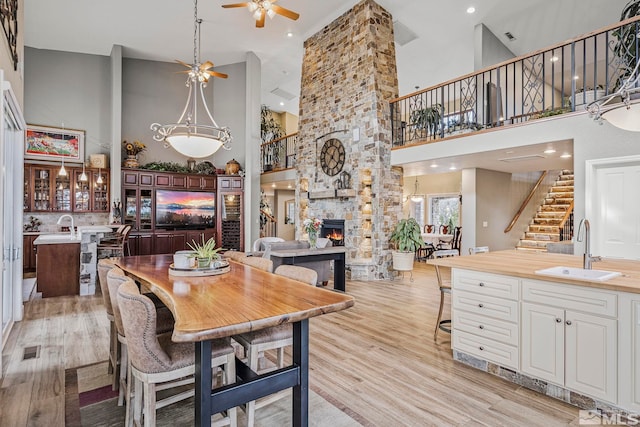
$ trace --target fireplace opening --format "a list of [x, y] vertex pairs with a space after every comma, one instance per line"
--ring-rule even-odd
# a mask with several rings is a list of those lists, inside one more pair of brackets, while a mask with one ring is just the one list
[[323, 224], [321, 230], [320, 237], [327, 238], [332, 241], [333, 246], [344, 246], [344, 234], [345, 220], [341, 219], [324, 219]]

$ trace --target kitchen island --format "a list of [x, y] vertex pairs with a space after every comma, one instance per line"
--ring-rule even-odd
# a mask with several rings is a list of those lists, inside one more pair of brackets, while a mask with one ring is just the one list
[[574, 276], [559, 277], [543, 275], [535, 272], [561, 266], [567, 271], [580, 271], [583, 263], [581, 256], [508, 250], [470, 256], [436, 259], [428, 263], [452, 268], [452, 345], [454, 359], [534, 390], [583, 408], [612, 413], [621, 410], [640, 412], [640, 261], [606, 259], [593, 264], [593, 269], [618, 272], [618, 276], [603, 281], [579, 279]]
[[33, 242], [36, 252], [36, 283], [38, 292], [41, 292], [44, 298], [49, 297], [71, 295], [95, 295], [97, 264], [97, 245], [105, 233], [112, 232], [112, 228], [107, 226], [78, 226], [77, 234], [72, 237], [70, 233], [44, 234], [38, 236]]

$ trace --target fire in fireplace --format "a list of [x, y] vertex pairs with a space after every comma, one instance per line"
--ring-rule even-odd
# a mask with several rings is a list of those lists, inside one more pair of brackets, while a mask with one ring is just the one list
[[341, 219], [324, 219], [323, 224], [321, 230], [320, 237], [327, 238], [332, 241], [333, 246], [344, 246], [344, 234], [345, 220]]

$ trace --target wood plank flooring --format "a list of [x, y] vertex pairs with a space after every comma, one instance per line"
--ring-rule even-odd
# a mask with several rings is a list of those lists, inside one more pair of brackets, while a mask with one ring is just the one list
[[[578, 424], [578, 409], [451, 360], [450, 335], [442, 332], [437, 343], [432, 340], [439, 299], [434, 272], [430, 266], [416, 264], [413, 283], [407, 277], [403, 280], [367, 282], [347, 281], [347, 291], [356, 298], [356, 305], [348, 310], [315, 318], [310, 321], [310, 388], [366, 426], [500, 426], [557, 426]], [[30, 301], [25, 308], [25, 320], [16, 325], [3, 352], [5, 363], [0, 393], [0, 426], [64, 426], [64, 370], [106, 360], [108, 353], [108, 325], [100, 296], [88, 297], [62, 297]], [[40, 345], [38, 358], [23, 360], [24, 348]]]

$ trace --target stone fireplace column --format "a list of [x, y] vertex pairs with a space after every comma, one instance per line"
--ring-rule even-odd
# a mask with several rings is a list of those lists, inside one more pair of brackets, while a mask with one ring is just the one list
[[368, 280], [390, 278], [391, 257], [388, 239], [394, 225], [402, 213], [402, 169], [390, 166], [392, 141], [391, 134], [390, 100], [398, 96], [398, 89], [392, 16], [372, 0], [364, 0], [306, 41], [302, 70], [299, 128], [299, 144], [297, 148], [297, 169], [296, 204], [300, 206], [297, 224], [297, 238], [303, 238], [302, 220], [313, 217], [345, 220], [344, 244], [347, 249], [347, 278]]

